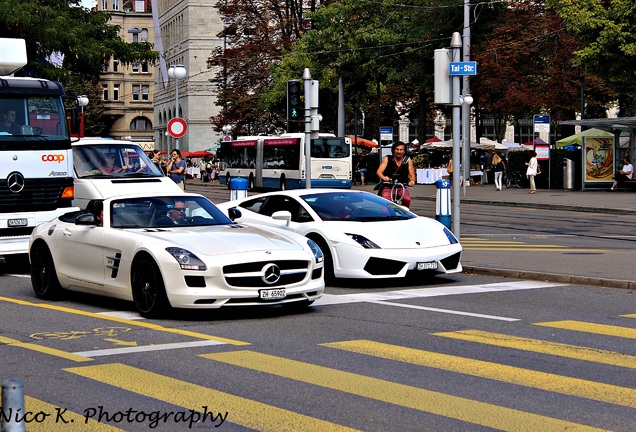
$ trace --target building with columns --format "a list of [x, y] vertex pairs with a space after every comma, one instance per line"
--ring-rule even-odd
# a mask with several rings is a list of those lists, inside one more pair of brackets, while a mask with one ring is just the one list
[[[221, 134], [214, 131], [209, 118], [219, 114], [220, 108], [216, 105], [215, 86], [209, 81], [216, 71], [207, 67], [207, 59], [215, 48], [223, 45], [223, 39], [216, 36], [223, 31], [223, 24], [214, 6], [215, 2], [188, 0], [152, 0], [155, 19], [159, 31], [155, 32], [155, 49], [161, 53], [160, 63], [156, 67], [154, 114], [154, 126], [155, 148], [168, 151], [176, 146], [175, 139], [167, 134], [167, 124], [173, 117], [181, 117], [187, 122], [187, 134], [179, 140], [179, 149], [183, 151], [192, 151], [205, 150], [220, 142]], [[186, 78], [178, 80], [179, 112], [176, 112], [176, 81], [168, 77], [168, 68], [172, 65], [183, 65], [187, 71]]]

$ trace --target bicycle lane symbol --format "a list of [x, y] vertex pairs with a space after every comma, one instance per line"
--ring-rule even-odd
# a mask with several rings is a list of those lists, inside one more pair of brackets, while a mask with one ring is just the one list
[[136, 342], [127, 342], [114, 339], [121, 334], [131, 331], [132, 329], [128, 327], [100, 327], [92, 329], [91, 331], [80, 331], [76, 330], [51, 332], [39, 332], [29, 335], [30, 339], [41, 340], [61, 340], [66, 341], [78, 339], [89, 336], [93, 336], [100, 337], [109, 342], [119, 345], [124, 344], [128, 345], [132, 344], [136, 344]]

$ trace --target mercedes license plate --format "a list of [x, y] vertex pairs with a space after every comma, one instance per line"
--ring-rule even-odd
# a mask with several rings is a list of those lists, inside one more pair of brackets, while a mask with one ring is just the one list
[[435, 261], [431, 262], [423, 262], [417, 263], [417, 270], [437, 270], [439, 264]]
[[286, 296], [286, 291], [283, 287], [282, 289], [277, 289], [261, 290], [259, 291], [260, 299], [267, 300], [271, 300], [284, 299]]
[[17, 219], [8, 219], [8, 227], [18, 227], [27, 226], [28, 224], [28, 219], [24, 218], [21, 218]]

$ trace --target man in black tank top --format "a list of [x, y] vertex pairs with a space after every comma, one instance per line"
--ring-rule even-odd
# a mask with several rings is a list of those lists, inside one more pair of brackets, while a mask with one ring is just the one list
[[[395, 180], [407, 186], [414, 186], [416, 178], [415, 171], [412, 160], [406, 154], [406, 144], [400, 141], [396, 141], [392, 146], [392, 155], [384, 157], [376, 173], [382, 182], [388, 182]], [[402, 198], [402, 204], [409, 208], [411, 199], [408, 189], [404, 189], [404, 195]], [[382, 187], [380, 191], [380, 195], [387, 199], [391, 200], [391, 187]]]

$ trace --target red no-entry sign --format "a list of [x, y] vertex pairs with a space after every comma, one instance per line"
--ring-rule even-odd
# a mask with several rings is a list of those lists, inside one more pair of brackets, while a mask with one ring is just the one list
[[168, 132], [172, 137], [177, 138], [181, 138], [186, 134], [187, 130], [187, 124], [185, 120], [181, 118], [177, 117], [170, 120], [167, 127]]

